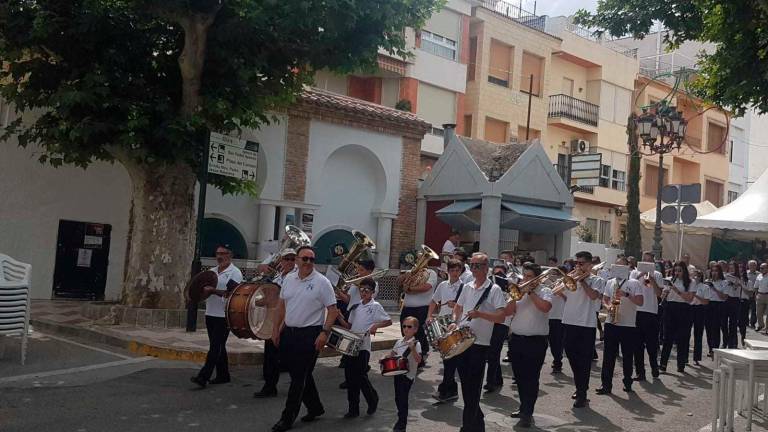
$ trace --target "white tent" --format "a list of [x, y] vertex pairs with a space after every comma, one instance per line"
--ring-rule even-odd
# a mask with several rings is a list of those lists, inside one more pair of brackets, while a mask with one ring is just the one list
[[767, 169], [746, 192], [732, 202], [707, 215], [699, 217], [692, 225], [694, 227], [727, 230], [750, 231], [753, 237], [756, 233], [768, 233], [768, 171]]

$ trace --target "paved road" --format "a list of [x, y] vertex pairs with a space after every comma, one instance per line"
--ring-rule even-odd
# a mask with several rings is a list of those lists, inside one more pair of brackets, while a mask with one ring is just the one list
[[[0, 360], [0, 431], [196, 431], [267, 431], [280, 415], [289, 379], [283, 374], [279, 388], [280, 398], [257, 401], [250, 396], [261, 387], [260, 370], [251, 367], [233, 369], [233, 383], [197, 390], [187, 380], [198, 368], [194, 364], [133, 357], [112, 348], [93, 346], [37, 333], [30, 346], [30, 363], [24, 368], [17, 365], [17, 344], [7, 344], [5, 359]], [[622, 392], [619, 377], [615, 381], [616, 394], [611, 397], [592, 395], [589, 409], [574, 411], [571, 407], [572, 382], [567, 364], [565, 375], [554, 376], [549, 373], [549, 358], [542, 374], [542, 392], [536, 410], [536, 423], [539, 430], [560, 431], [644, 431], [685, 432], [701, 430], [709, 420], [710, 362], [690, 369], [690, 375], [669, 374], [656, 381], [636, 386], [637, 392], [630, 395]], [[298, 423], [294, 430], [303, 431], [331, 428], [335, 431], [389, 431], [394, 422], [395, 412], [391, 379], [372, 374], [374, 385], [381, 395], [380, 411], [375, 415], [352, 420], [340, 419], [346, 409], [346, 393], [337, 387], [342, 378], [341, 370], [335, 367], [339, 359], [320, 359], [316, 374], [327, 413], [311, 426]], [[433, 356], [413, 389], [409, 431], [456, 431], [460, 425], [461, 401], [451, 405], [436, 405], [430, 396], [439, 380], [440, 362]], [[516, 389], [511, 385], [510, 368], [504, 367], [506, 383], [500, 394], [485, 395], [482, 402], [488, 431], [508, 431], [517, 422], [507, 415], [517, 407]], [[598, 385], [599, 367], [594, 367], [591, 382], [592, 390]], [[752, 430], [765, 430], [764, 424], [757, 424]], [[374, 353], [375, 360], [384, 354]]]

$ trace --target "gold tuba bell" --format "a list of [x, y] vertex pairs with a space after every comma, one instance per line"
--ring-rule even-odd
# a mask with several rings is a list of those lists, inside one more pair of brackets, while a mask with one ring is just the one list
[[337, 283], [334, 289], [337, 292], [343, 290], [345, 291], [351, 282], [350, 281], [358, 278], [357, 270], [354, 264], [367, 250], [374, 250], [376, 246], [374, 242], [364, 233], [354, 229], [352, 232], [354, 238], [354, 242], [347, 253], [343, 257], [337, 268], [340, 275]]
[[402, 309], [405, 294], [410, 293], [411, 289], [422, 285], [428, 281], [429, 275], [427, 268], [429, 262], [434, 259], [439, 259], [439, 255], [432, 249], [425, 245], [421, 245], [419, 254], [411, 269], [401, 275], [398, 279], [398, 287], [401, 291], [400, 298], [400, 308]]
[[280, 264], [282, 252], [289, 248], [296, 249], [302, 246], [309, 246], [311, 243], [311, 238], [299, 228], [293, 225], [286, 225], [285, 230], [285, 236], [277, 254], [273, 257], [267, 265], [269, 270], [258, 274], [253, 278], [253, 282], [263, 282], [272, 280], [279, 272], [278, 264]]

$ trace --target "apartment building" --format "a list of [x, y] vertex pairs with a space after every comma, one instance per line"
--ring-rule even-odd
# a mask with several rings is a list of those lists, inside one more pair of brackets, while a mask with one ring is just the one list
[[[643, 75], [638, 77], [636, 84], [638, 91], [635, 109], [639, 113], [642, 107], [651, 105], [666, 98], [683, 113], [683, 117], [688, 120], [688, 124], [684, 143], [681, 149], [665, 155], [663, 162], [663, 184], [681, 184], [702, 183], [702, 198], [719, 207], [725, 204], [729, 198], [728, 190], [731, 161], [731, 140], [728, 133], [728, 120], [726, 112], [716, 109], [706, 110], [702, 101], [683, 92], [672, 93], [672, 85], [662, 80], [655, 80]], [[659, 160], [658, 156], [645, 156], [641, 163], [640, 202], [640, 210], [645, 211], [655, 207], [658, 188]]]
[[[569, 159], [575, 153], [601, 154], [599, 182], [597, 186], [582, 188], [574, 194], [575, 204], [572, 214], [593, 232], [592, 241], [605, 244], [620, 244], [625, 223], [627, 148], [626, 127], [632, 104], [632, 95], [639, 66], [632, 50], [626, 52], [613, 49], [592, 38], [590, 32], [572, 24], [567, 17], [548, 18], [535, 16], [510, 3], [497, 0], [484, 0], [472, 9], [469, 34], [469, 56], [464, 121], [465, 135], [498, 143], [519, 142], [539, 138], [548, 156], [566, 182], [570, 185]], [[518, 244], [515, 232], [501, 232], [501, 241], [511, 248]]]
[[406, 29], [406, 37], [409, 50], [413, 53], [412, 57], [402, 58], [383, 51], [379, 52], [377, 71], [370, 73], [354, 73], [346, 75], [339, 75], [326, 71], [319, 71], [315, 78], [315, 87], [390, 107], [413, 112], [431, 124], [432, 128], [421, 143], [422, 167], [431, 166], [443, 150], [443, 124], [455, 123], [460, 134], [464, 131], [464, 98], [469, 51], [468, 47], [471, 7], [471, 2], [463, 0], [449, 0], [443, 8], [432, 16], [421, 29]]

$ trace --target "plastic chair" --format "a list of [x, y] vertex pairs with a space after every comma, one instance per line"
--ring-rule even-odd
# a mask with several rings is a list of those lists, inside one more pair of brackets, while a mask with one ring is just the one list
[[[30, 287], [31, 265], [17, 261], [6, 255], [0, 253], [0, 336], [6, 335], [21, 335], [21, 365], [26, 364], [27, 338], [29, 330], [30, 302]], [[3, 352], [0, 348], [0, 357]]]

